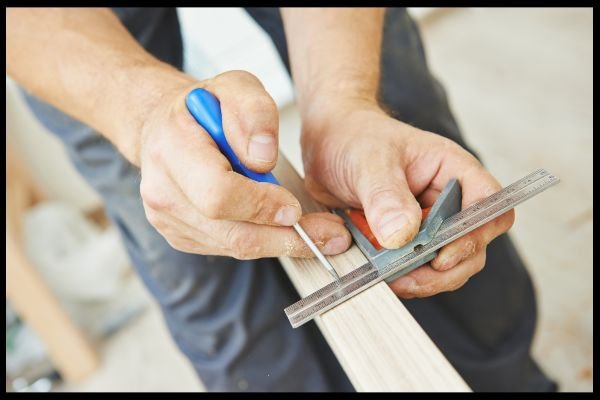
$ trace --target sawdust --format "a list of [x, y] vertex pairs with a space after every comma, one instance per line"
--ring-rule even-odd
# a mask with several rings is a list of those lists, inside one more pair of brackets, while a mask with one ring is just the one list
[[460, 261], [462, 261], [470, 257], [475, 254], [476, 250], [476, 245], [474, 240], [470, 239], [466, 240], [464, 245], [463, 248], [463, 253], [462, 257]]
[[285, 254], [289, 256], [296, 256], [297, 253], [301, 250], [304, 245], [304, 247], [306, 246], [302, 240], [300, 239], [290, 238], [286, 238], [284, 242]]

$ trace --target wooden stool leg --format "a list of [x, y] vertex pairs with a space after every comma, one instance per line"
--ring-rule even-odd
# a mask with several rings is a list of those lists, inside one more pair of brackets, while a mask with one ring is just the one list
[[7, 298], [18, 314], [35, 332], [44, 344], [52, 362], [65, 380], [71, 382], [80, 380], [95, 370], [99, 364], [99, 358], [93, 347], [69, 317], [59, 302], [29, 262], [22, 250], [16, 243], [13, 237], [7, 234], [6, 247], [7, 256], [6, 287]]
[[70, 382], [78, 381], [94, 371], [99, 364], [99, 358], [94, 348], [82, 332], [74, 323], [28, 259], [21, 244], [22, 226], [22, 219], [28, 207], [43, 199], [43, 194], [32, 178], [23, 160], [7, 140], [6, 161], [7, 172], [6, 199], [6, 297], [18, 314], [37, 335], [44, 344], [51, 360], [64, 379]]

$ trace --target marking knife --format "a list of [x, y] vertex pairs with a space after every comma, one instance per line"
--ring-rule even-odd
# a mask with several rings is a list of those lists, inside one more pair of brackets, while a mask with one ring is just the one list
[[398, 249], [385, 249], [380, 246], [370, 231], [362, 213], [357, 210], [333, 210], [343, 218], [357, 245], [368, 260], [366, 264], [341, 277], [338, 281], [329, 284], [286, 308], [284, 311], [293, 327], [298, 327], [383, 280], [390, 282], [433, 259], [438, 249], [508, 211], [522, 202], [527, 200], [559, 182], [558, 178], [543, 169], [539, 169], [490, 196], [477, 202], [461, 211], [461, 191], [459, 183], [454, 179], [450, 180], [431, 208], [423, 210], [424, 219], [417, 235], [410, 243]]
[[[277, 179], [270, 173], [258, 173], [246, 168], [238, 158], [227, 141], [223, 130], [220, 104], [217, 98], [209, 92], [201, 88], [196, 88], [189, 93], [186, 97], [186, 106], [195, 119], [209, 134], [215, 142], [221, 151], [229, 161], [234, 171], [258, 182], [265, 182], [280, 185]], [[339, 277], [334, 268], [302, 228], [298, 222], [292, 226], [311, 250], [321, 262], [328, 271], [337, 281]]]

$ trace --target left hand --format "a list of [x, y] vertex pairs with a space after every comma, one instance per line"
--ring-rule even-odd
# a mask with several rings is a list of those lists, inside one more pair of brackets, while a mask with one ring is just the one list
[[[386, 248], [398, 248], [411, 241], [418, 232], [421, 222], [421, 208], [430, 207], [450, 178], [457, 178], [462, 188], [462, 209], [500, 190], [501, 186], [476, 158], [454, 142], [437, 134], [421, 130], [390, 117], [375, 104], [358, 100], [348, 100], [343, 104], [338, 104], [309, 113], [303, 122], [302, 143], [306, 188], [313, 197], [329, 207], [347, 207], [364, 208], [367, 220], [378, 241]], [[391, 283], [392, 290], [402, 298], [425, 297], [459, 288], [485, 266], [486, 246], [495, 238], [509, 229], [514, 221], [514, 211], [510, 211], [442, 248], [435, 259]]]

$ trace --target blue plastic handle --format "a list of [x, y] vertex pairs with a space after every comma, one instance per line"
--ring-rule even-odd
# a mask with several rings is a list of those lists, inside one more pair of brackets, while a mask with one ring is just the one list
[[274, 177], [272, 173], [258, 173], [246, 168], [238, 158], [227, 141], [223, 130], [220, 104], [217, 98], [209, 92], [201, 88], [196, 88], [189, 93], [186, 98], [186, 104], [188, 109], [198, 123], [208, 132], [219, 148], [229, 161], [232, 166], [233, 170], [255, 181], [271, 183], [279, 185], [278, 180]]

